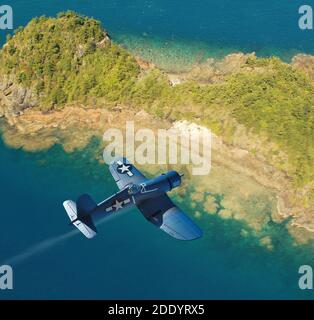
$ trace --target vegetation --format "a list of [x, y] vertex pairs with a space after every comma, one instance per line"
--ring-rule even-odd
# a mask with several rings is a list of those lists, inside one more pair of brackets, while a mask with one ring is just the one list
[[34, 89], [41, 97], [41, 109], [48, 110], [62, 106], [66, 103], [74, 100], [78, 100], [89, 95], [102, 96], [106, 97], [110, 100], [116, 100], [130, 85], [139, 72], [139, 68], [132, 56], [120, 47], [108, 41], [102, 45], [100, 45], [106, 34], [98, 21], [77, 14], [73, 12], [60, 13], [57, 18], [42, 17], [33, 19], [24, 29], [18, 29], [13, 37], [9, 37], [7, 42], [0, 54], [1, 67], [0, 72], [6, 74], [13, 74], [21, 85]]
[[293, 178], [296, 186], [307, 186], [314, 198], [314, 83], [309, 77], [276, 58], [250, 58], [241, 70], [228, 76], [220, 83], [201, 85], [195, 82], [188, 82], [175, 86], [170, 85], [167, 76], [157, 69], [146, 72], [142, 72], [135, 60], [127, 51], [109, 41], [101, 42], [106, 34], [98, 21], [81, 16], [73, 12], [60, 13], [57, 18], [42, 17], [34, 19], [23, 29], [18, 29], [13, 37], [9, 37], [7, 43], [0, 53], [0, 73], [14, 75], [20, 84], [37, 92], [40, 98], [40, 109], [45, 110], [60, 108], [70, 102], [87, 102], [91, 99], [107, 102], [98, 105], [109, 106], [119, 104], [144, 109], [162, 118], [175, 119], [195, 119], [224, 135], [235, 132], [235, 126], [227, 128], [222, 125], [221, 116], [225, 115], [257, 133], [267, 135], [271, 141], [276, 142], [288, 155], [291, 169], [289, 173]]
[[[169, 86], [166, 78], [158, 71], [154, 71], [138, 82], [131, 92], [128, 100], [163, 118], [196, 120], [200, 123], [208, 126], [218, 133], [224, 136], [233, 135], [237, 128], [237, 123], [241, 124], [256, 133], [266, 135], [270, 141], [276, 142], [282, 150], [289, 155], [289, 164], [281, 167], [289, 170], [289, 175], [293, 176], [295, 187], [301, 187], [307, 185], [312, 191], [312, 198], [314, 198], [314, 82], [301, 72], [294, 69], [289, 65], [276, 58], [254, 58], [247, 62], [241, 71], [226, 77], [225, 81], [218, 84], [200, 85], [194, 82], [185, 83], [174, 87]], [[226, 127], [221, 122], [225, 114], [229, 120], [235, 118], [236, 122], [230, 121], [231, 125]], [[260, 71], [255, 71], [257, 67]]]

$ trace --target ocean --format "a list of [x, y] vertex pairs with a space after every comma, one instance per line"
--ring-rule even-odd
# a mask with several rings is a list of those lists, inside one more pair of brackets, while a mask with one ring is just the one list
[[[5, 4], [11, 4], [14, 11], [14, 28], [24, 25], [35, 16], [46, 15], [54, 15], [59, 12], [70, 9], [93, 17], [102, 21], [103, 25], [115, 41], [124, 45], [134, 53], [139, 54], [167, 69], [174, 69], [183, 68], [196, 62], [203, 61], [209, 57], [221, 58], [231, 52], [255, 52], [260, 56], [278, 55], [283, 59], [289, 61], [293, 55], [300, 52], [309, 53], [314, 53], [314, 31], [301, 31], [298, 26], [299, 15], [298, 11], [300, 6], [305, 4], [303, 0], [292, 0], [288, 1], [276, 0], [196, 0], [192, 2], [187, 0], [107, 0], [103, 1], [93, 0], [51, 0], [43, 1], [7, 0]], [[5, 41], [5, 31], [0, 31], [1, 43]]]
[[[296, 246], [284, 224], [269, 223], [274, 247], [272, 251], [263, 246], [253, 234], [242, 236], [245, 223], [204, 212], [198, 222], [204, 230], [204, 238], [188, 243], [173, 240], [147, 222], [137, 210], [130, 211], [99, 226], [99, 235], [90, 242], [71, 228], [61, 202], [87, 192], [98, 202], [118, 190], [106, 166], [96, 160], [97, 141], [93, 141], [83, 150], [67, 153], [58, 144], [46, 151], [32, 152], [9, 148], [0, 141], [1, 208], [0, 265], [7, 262], [12, 264], [14, 272], [14, 291], [0, 291], [0, 299], [154, 299], [243, 299], [255, 299], [314, 298], [313, 291], [301, 291], [298, 286], [298, 267], [307, 264], [314, 266], [311, 245]], [[314, 53], [314, 31], [302, 32], [298, 29], [298, 8], [304, 1], [213, 0], [209, 1], [164, 0], [154, 1], [84, 1], [80, 0], [46, 1], [17, 1], [6, 1], [13, 6], [15, 27], [26, 24], [32, 17], [44, 14], [53, 15], [62, 10], [72, 9], [101, 20], [114, 40], [168, 68], [177, 60], [183, 64], [210, 56], [219, 57], [234, 51], [255, 52], [259, 55], [278, 55], [287, 60], [297, 52]], [[190, 215], [193, 211], [188, 195], [181, 205]], [[5, 33], [0, 30], [3, 42]]]
[[[298, 269], [300, 265], [313, 263], [311, 247], [301, 246], [295, 247], [284, 226], [279, 224], [274, 227], [273, 241], [276, 245], [275, 249], [270, 251], [259, 243], [254, 236], [240, 236], [244, 223], [223, 219], [217, 215], [204, 214], [198, 224], [204, 229], [204, 237], [197, 241], [187, 242], [176, 241], [147, 222], [137, 210], [124, 213], [97, 227], [100, 235], [89, 241], [72, 229], [62, 205], [63, 200], [76, 199], [78, 195], [87, 192], [98, 202], [118, 190], [106, 166], [95, 159], [95, 152], [98, 148], [98, 141], [92, 141], [85, 149], [71, 153], [65, 153], [61, 147], [57, 145], [46, 151], [28, 153], [21, 150], [11, 149], [0, 143], [1, 210], [0, 264], [10, 263], [14, 271], [14, 291], [0, 291], [0, 299], [12, 298], [17, 299], [129, 299], [142, 298], [174, 299], [185, 298], [228, 299], [313, 298], [311, 291], [303, 292], [298, 287]], [[187, 196], [186, 201], [180, 205], [191, 215], [193, 211]]]

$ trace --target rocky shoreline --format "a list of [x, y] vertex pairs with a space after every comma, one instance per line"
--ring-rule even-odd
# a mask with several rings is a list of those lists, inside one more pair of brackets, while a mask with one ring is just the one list
[[[105, 130], [112, 127], [123, 128], [126, 120], [134, 120], [136, 126], [150, 128], [154, 130], [161, 128], [169, 128], [173, 126], [182, 130], [192, 131], [198, 125], [185, 121], [173, 123], [155, 118], [143, 111], [138, 112], [130, 109], [118, 108], [114, 110], [98, 109], [72, 105], [57, 111], [46, 113], [30, 108], [25, 110], [20, 114], [6, 114], [6, 122], [2, 135], [6, 144], [16, 148], [22, 148], [27, 151], [35, 151], [47, 149], [55, 144], [61, 144], [66, 152], [71, 152], [78, 148], [84, 148], [94, 136], [101, 138]], [[305, 242], [314, 238], [313, 222], [303, 218], [302, 212], [303, 208], [290, 204], [289, 199], [292, 191], [289, 179], [284, 173], [276, 169], [250, 153], [248, 150], [226, 144], [222, 137], [214, 135], [212, 143], [212, 161], [213, 167], [223, 171], [228, 170], [224, 184], [232, 190], [228, 204], [230, 208], [232, 201], [243, 201], [242, 197], [248, 197], [249, 201], [253, 195], [245, 184], [263, 187], [263, 192], [257, 191], [258, 195], [264, 193], [263, 198], [272, 197], [276, 199], [273, 205], [271, 219], [276, 222], [280, 222], [290, 217], [292, 221], [289, 227], [290, 234], [300, 243]], [[247, 221], [255, 230], [259, 230], [270, 218], [261, 210], [260, 217], [250, 216], [250, 209], [239, 208], [237, 214], [224, 210], [220, 213], [222, 217]], [[221, 185], [214, 185], [208, 186], [208, 181], [214, 176], [209, 176], [198, 180], [199, 187], [191, 197], [200, 202], [204, 202], [204, 208], [211, 208], [214, 212], [216, 204], [210, 199], [204, 199], [203, 195], [208, 191], [212, 192], [220, 188], [224, 191]], [[243, 194], [239, 194], [239, 200], [235, 198], [234, 184], [227, 186], [229, 175], [234, 176], [233, 181], [237, 180], [239, 184], [243, 183]], [[218, 175], [222, 173], [217, 172], [214, 181], [219, 179]]]
[[[156, 129], [161, 127], [170, 128], [175, 123], [165, 120], [160, 120], [145, 112], [122, 106], [98, 108], [93, 108], [80, 104], [67, 105], [61, 109], [43, 113], [37, 109], [39, 101], [39, 96], [29, 89], [23, 88], [13, 77], [1, 76], [0, 81], [0, 117], [6, 119], [2, 134], [4, 140], [8, 145], [28, 151], [34, 151], [46, 149], [57, 143], [62, 145], [66, 152], [70, 152], [78, 148], [84, 148], [93, 136], [101, 137], [106, 128], [119, 126], [118, 124], [125, 124], [125, 120], [134, 120], [139, 126]], [[275, 208], [273, 208], [271, 220], [279, 222], [291, 217], [291, 222], [288, 227], [291, 234], [300, 242], [305, 242], [314, 238], [314, 208], [302, 206], [300, 201], [296, 201], [296, 196], [302, 198], [302, 192], [296, 193], [287, 174], [282, 170], [276, 169], [274, 165], [266, 160], [264, 155], [270, 150], [280, 150], [275, 146], [266, 147], [269, 143], [266, 138], [252, 134], [239, 125], [237, 132], [232, 141], [225, 142], [224, 137], [214, 136], [212, 147], [213, 151], [213, 163], [222, 168], [228, 169], [238, 177], [242, 176], [246, 177], [275, 196]], [[255, 53], [249, 54], [237, 53], [226, 56], [221, 62], [210, 59], [202, 64], [196, 64], [190, 71], [173, 74], [167, 74], [170, 84], [174, 86], [180, 83], [193, 80], [200, 84], [217, 83], [221, 82], [229, 75], [240, 70], [251, 59], [255, 57]], [[300, 54], [294, 57], [291, 63], [292, 67], [302, 71], [310, 78], [314, 80], [314, 57]], [[136, 57], [136, 61], [143, 72], [156, 68], [153, 64]], [[183, 121], [178, 124], [182, 130], [190, 130], [195, 124]], [[246, 71], [263, 72], [263, 68], [255, 68], [251, 70], [247, 67]], [[238, 219], [250, 220], [248, 215], [239, 214]], [[199, 192], [206, 192], [206, 180], [203, 188]], [[283, 161], [287, 161], [286, 154], [281, 154]], [[222, 215], [231, 216], [223, 211]], [[198, 194], [195, 198], [201, 198]], [[253, 152], [256, 148], [257, 152]], [[212, 202], [209, 206], [213, 206]]]
[[[213, 58], [209, 58], [203, 63], [194, 64], [188, 71], [185, 70], [181, 72], [171, 73], [166, 72], [172, 85], [176, 85], [188, 81], [195, 81], [200, 84], [219, 83], [224, 81], [227, 76], [240, 71], [247, 71], [263, 73], [265, 68], [259, 67], [250, 68], [246, 65], [249, 59], [255, 59], [257, 54], [253, 53], [245, 54], [240, 52], [227, 55], [226, 57], [221, 60], [216, 60]], [[314, 56], [305, 54], [298, 54], [292, 58], [290, 65], [295, 69], [301, 71], [314, 81]]]

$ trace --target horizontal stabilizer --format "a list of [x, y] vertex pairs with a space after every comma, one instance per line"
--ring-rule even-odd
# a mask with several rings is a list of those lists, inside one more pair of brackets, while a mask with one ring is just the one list
[[80, 219], [78, 218], [77, 213], [77, 206], [75, 202], [70, 200], [68, 200], [63, 203], [63, 205], [73, 225], [81, 231], [86, 237], [90, 239], [96, 236], [97, 234], [97, 230], [90, 216], [86, 216]]

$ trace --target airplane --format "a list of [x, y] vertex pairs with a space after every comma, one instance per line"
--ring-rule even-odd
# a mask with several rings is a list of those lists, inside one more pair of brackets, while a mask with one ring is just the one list
[[125, 157], [116, 157], [108, 167], [119, 189], [119, 191], [97, 205], [89, 194], [84, 194], [79, 197], [76, 203], [71, 200], [64, 201], [63, 205], [73, 225], [77, 228], [89, 239], [93, 238], [98, 234], [94, 222], [120, 212], [131, 207], [137, 207], [147, 220], [169, 235], [179, 240], [192, 240], [200, 238], [204, 232], [182, 211], [171, 201], [167, 194], [171, 190], [180, 186], [183, 175], [175, 171], [170, 171], [152, 179], [148, 179], [133, 165]]

